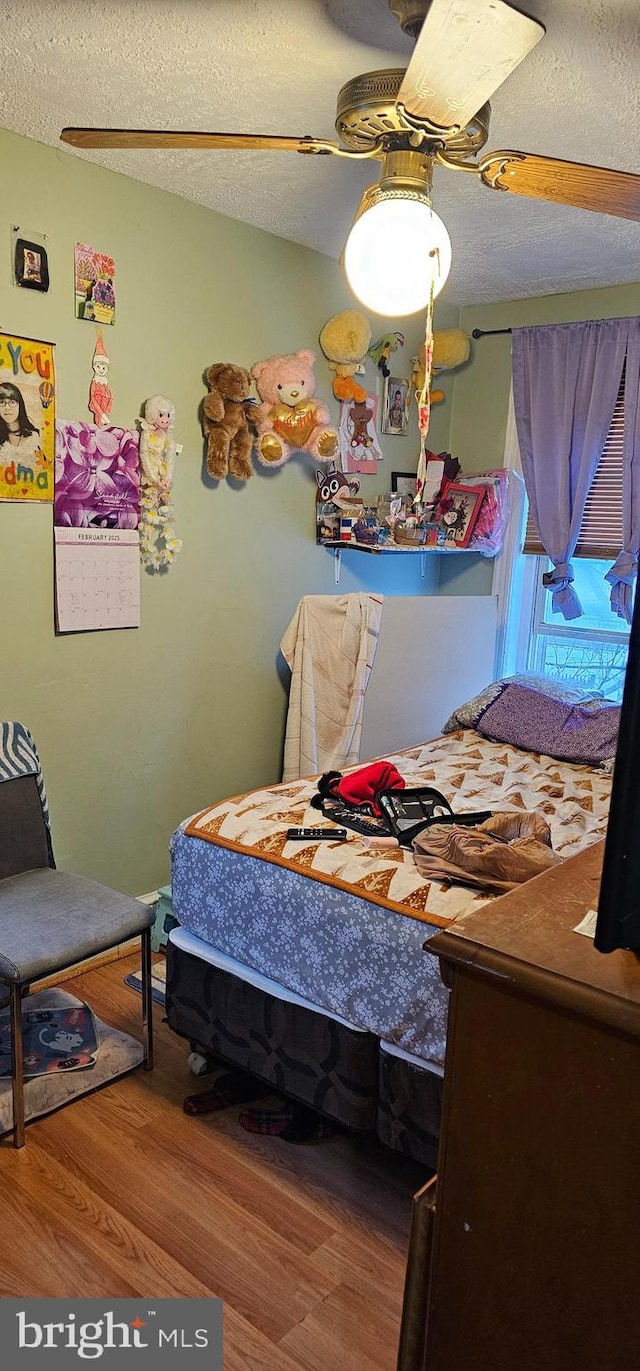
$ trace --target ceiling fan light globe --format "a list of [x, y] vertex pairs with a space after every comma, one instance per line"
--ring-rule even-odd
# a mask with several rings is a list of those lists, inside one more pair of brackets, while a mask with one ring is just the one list
[[445, 284], [451, 265], [451, 243], [446, 226], [424, 198], [406, 198], [397, 194], [387, 198], [383, 196], [361, 214], [354, 224], [345, 247], [344, 264], [349, 285], [361, 304], [373, 312], [388, 318], [402, 317], [426, 309], [433, 281], [434, 298]]

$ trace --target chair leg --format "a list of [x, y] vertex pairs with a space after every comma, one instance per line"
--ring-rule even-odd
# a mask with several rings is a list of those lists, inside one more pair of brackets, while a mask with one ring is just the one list
[[12, 1061], [13, 1142], [15, 1148], [22, 1148], [25, 1143], [25, 1117], [23, 1065], [22, 1008], [22, 989], [20, 985], [12, 984], [10, 988]]
[[142, 1004], [144, 1039], [144, 1055], [143, 1064], [146, 1071], [153, 1068], [153, 1026], [152, 1009], [153, 1005], [152, 994], [151, 929], [145, 929], [141, 935], [142, 987]]

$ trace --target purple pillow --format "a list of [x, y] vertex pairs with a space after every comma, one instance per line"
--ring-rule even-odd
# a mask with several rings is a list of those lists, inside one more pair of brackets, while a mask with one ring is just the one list
[[593, 701], [587, 706], [553, 699], [525, 686], [516, 683], [507, 685], [498, 698], [489, 705], [476, 725], [477, 731], [490, 740], [505, 742], [525, 750], [541, 753], [569, 762], [597, 765], [615, 754], [621, 707], [605, 702], [596, 709]]

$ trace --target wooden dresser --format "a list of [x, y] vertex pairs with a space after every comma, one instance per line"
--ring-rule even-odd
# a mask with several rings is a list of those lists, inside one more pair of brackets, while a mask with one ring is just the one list
[[427, 944], [452, 991], [437, 1181], [417, 1197], [408, 1272], [399, 1365], [403, 1371], [625, 1371], [640, 1364], [640, 1302], [637, 1286], [640, 1263], [640, 963], [633, 953], [598, 954], [590, 939], [571, 931], [597, 901], [604, 844], [599, 844], [490, 905], [468, 915]]

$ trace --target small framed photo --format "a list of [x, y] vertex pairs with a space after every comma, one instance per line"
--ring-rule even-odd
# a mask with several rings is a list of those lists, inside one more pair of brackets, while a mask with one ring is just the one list
[[413, 498], [415, 497], [417, 489], [417, 477], [416, 473], [399, 472], [391, 472], [391, 486], [392, 492]]
[[16, 236], [14, 252], [14, 276], [15, 284], [21, 287], [47, 293], [49, 289], [49, 281], [48, 258], [46, 248], [40, 243]]
[[410, 397], [410, 387], [408, 379], [390, 376], [385, 378], [384, 382], [382, 406], [382, 432], [391, 435], [403, 436], [407, 434]]
[[436, 518], [445, 537], [445, 545], [463, 548], [468, 545], [485, 495], [485, 489], [451, 482], [445, 488], [438, 507]]

